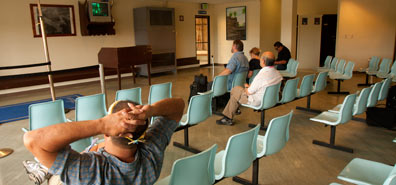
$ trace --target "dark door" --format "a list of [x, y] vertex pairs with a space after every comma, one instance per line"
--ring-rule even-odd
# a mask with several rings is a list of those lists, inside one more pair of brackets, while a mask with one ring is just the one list
[[322, 18], [321, 40], [320, 61], [320, 66], [324, 65], [325, 58], [329, 55], [334, 57], [335, 55], [336, 42], [337, 22], [337, 15], [335, 14], [324, 14]]
[[200, 65], [209, 65], [210, 63], [210, 20], [209, 16], [198, 16], [198, 14], [195, 18], [195, 22], [196, 38], [195, 37], [196, 51], [197, 58], [200, 62]]

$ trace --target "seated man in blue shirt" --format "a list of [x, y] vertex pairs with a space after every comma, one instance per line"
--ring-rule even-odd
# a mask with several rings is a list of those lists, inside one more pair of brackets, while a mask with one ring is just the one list
[[[173, 98], [160, 101], [151, 105], [134, 105], [130, 102], [126, 101], [117, 102], [118, 105], [114, 105], [110, 108], [109, 115], [97, 120], [82, 121], [69, 123], [62, 123], [38, 129], [28, 132], [24, 136], [24, 144], [42, 164], [49, 169], [49, 173], [59, 176], [60, 180], [65, 184], [120, 184], [124, 185], [137, 184], [154, 184], [160, 175], [165, 149], [183, 114], [184, 106], [184, 101], [179, 98]], [[100, 148], [97, 152], [78, 153], [70, 148], [69, 144], [77, 140], [97, 135], [104, 134], [105, 137], [104, 148]], [[150, 127], [146, 131], [148, 118], [153, 116], [157, 117]]]
[[234, 40], [233, 43], [231, 51], [233, 54], [226, 67], [218, 76], [229, 75], [228, 78], [227, 86], [228, 90], [231, 90], [232, 86], [232, 82], [234, 77], [236, 73], [248, 71], [249, 67], [249, 63], [247, 58], [244, 54], [243, 49], [244, 51], [244, 46], [242, 41], [238, 40]]

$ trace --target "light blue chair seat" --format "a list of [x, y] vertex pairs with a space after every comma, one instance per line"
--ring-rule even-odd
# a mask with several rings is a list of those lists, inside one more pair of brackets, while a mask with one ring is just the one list
[[374, 56], [372, 57], [370, 58], [372, 59], [370, 59], [368, 68], [366, 70], [366, 74], [369, 75], [376, 75], [378, 71], [378, 67], [380, 63], [380, 57]]
[[196, 95], [191, 97], [187, 111], [187, 114], [184, 114], [179, 124], [180, 125], [177, 131], [183, 129], [184, 131], [184, 144], [183, 144], [177, 142], [173, 142], [174, 146], [178, 147], [191, 152], [194, 153], [198, 153], [201, 151], [200, 150], [193, 148], [189, 146], [189, 135], [188, 128], [195, 125], [199, 124], [199, 123], [204, 121], [212, 115], [211, 102], [213, 94], [211, 91], [200, 95]]
[[344, 181], [355, 184], [370, 185], [388, 185], [396, 183], [396, 167], [377, 162], [363, 159], [359, 158], [354, 158], [341, 172], [337, 178]]
[[352, 116], [353, 106], [355, 102], [356, 98], [356, 94], [352, 94], [347, 96], [344, 100], [341, 108], [339, 113], [335, 113], [327, 111], [323, 112], [317, 116], [313, 118], [310, 118], [311, 121], [319, 122], [331, 126], [330, 141], [330, 143], [326, 143], [321, 141], [314, 140], [313, 143], [314, 144], [339, 150], [347, 152], [353, 153], [353, 149], [335, 145], [335, 140], [336, 126], [346, 123], [352, 119]]
[[[278, 102], [279, 98], [279, 94], [281, 83], [279, 83], [274, 85], [266, 87], [260, 105], [256, 106], [255, 106], [248, 104], [240, 104], [244, 107], [247, 107], [261, 112], [261, 117], [260, 121], [261, 129], [264, 130], [266, 129], [265, 124], [265, 110], [274, 107]], [[253, 124], [248, 125], [251, 127], [252, 127], [256, 126]]]
[[215, 182], [214, 175], [214, 160], [216, 152], [217, 146], [216, 144], [208, 149], [200, 153], [180, 159], [176, 160], [173, 165], [172, 170], [170, 175], [162, 179], [155, 183], [155, 185], [211, 185]]
[[292, 78], [296, 76], [297, 76], [297, 72], [299, 64], [299, 62], [295, 60], [293, 60], [291, 67], [290, 65], [291, 69], [289, 71], [287, 68], [286, 72], [280, 72], [281, 75], [285, 78]]
[[228, 141], [225, 149], [217, 153], [215, 158], [214, 165], [215, 179], [220, 180], [227, 177], [233, 177], [238, 175], [242, 173], [248, 169], [256, 158], [257, 153], [256, 152], [257, 136], [259, 131], [260, 125], [258, 125], [252, 129], [242, 133], [231, 136]]
[[382, 86], [383, 82], [378, 82], [374, 84], [368, 98], [367, 105], [367, 107], [375, 107], [377, 104], [380, 91], [380, 90]]
[[299, 89], [297, 89], [297, 93], [299, 98], [305, 97], [311, 94], [313, 89], [313, 82], [315, 75], [313, 74], [309, 74], [311, 75], [305, 75], [302, 80]]
[[213, 81], [212, 85], [211, 90], [210, 90], [206, 92], [200, 93], [202, 92], [198, 92], [198, 94], [203, 94], [212, 93], [212, 97], [214, 101], [213, 102], [213, 109], [214, 107], [213, 113], [216, 114], [223, 115], [220, 113], [216, 112], [216, 106], [217, 108], [216, 101], [217, 100], [216, 98], [225, 94], [228, 92], [227, 87], [228, 74], [223, 76], [216, 76]]
[[387, 58], [383, 58], [383, 59], [379, 67], [379, 69], [375, 74], [376, 76], [380, 78], [382, 77], [386, 77], [388, 74], [390, 70], [390, 66], [392, 63], [391, 59]]
[[297, 96], [297, 89], [299, 78], [294, 78], [296, 79], [291, 79], [287, 80], [283, 89], [282, 94], [281, 100], [278, 102], [283, 104], [294, 100]]
[[[337, 80], [337, 91], [335, 92], [327, 92], [330, 94], [349, 94], [349, 92], [343, 91], [342, 93], [341, 88], [341, 82], [345, 80], [351, 79], [353, 74], [354, 64], [355, 66], [354, 62], [349, 61], [342, 73], [338, 72], [338, 70], [334, 73], [329, 73], [329, 77], [332, 79]], [[345, 62], [344, 60], [341, 60], [341, 61], [338, 65], [340, 65], [344, 64]], [[342, 61], [344, 61], [343, 63], [342, 62]]]
[[253, 84], [252, 83], [257, 74], [259, 73], [260, 69], [257, 69], [253, 70], [252, 76], [249, 78], [249, 84]]
[[[353, 111], [352, 115], [355, 116], [355, 115], [359, 115], [365, 112], [367, 108], [367, 103], [369, 95], [371, 91], [372, 87], [368, 87], [363, 89], [362, 90], [357, 98], [355, 103], [353, 107]], [[339, 113], [342, 106], [342, 104], [340, 104], [330, 110], [328, 112]], [[357, 92], [356, 94], [358, 94]]]
[[[307, 98], [307, 102], [306, 107], [304, 107], [296, 106], [296, 109], [311, 112], [316, 113], [320, 113], [321, 111], [319, 110], [311, 109], [311, 96], [312, 95], [321, 91], [325, 89], [327, 85], [327, 80], [328, 72], [320, 72], [317, 76], [316, 80], [312, 88], [311, 94], [308, 95]], [[309, 80], [310, 82], [310, 78], [305, 80]], [[304, 88], [309, 88], [307, 84], [307, 87]], [[309, 84], [311, 83], [306, 82]], [[298, 94], [300, 93], [299, 91]]]
[[336, 71], [337, 66], [338, 62], [338, 58], [336, 57], [335, 56], [332, 60], [331, 64], [330, 65], [330, 70], [325, 72], [330, 72], [328, 73]]
[[[164, 83], [152, 85], [151, 84], [150, 88], [148, 100], [148, 104], [150, 105], [155, 103], [161, 100], [168, 98], [172, 98], [172, 83], [170, 82], [166, 82], [168, 83]], [[155, 118], [153, 117], [152, 116], [150, 123], [150, 124], [153, 123], [153, 122]]]
[[277, 70], [281, 73], [290, 73], [292, 71], [292, 67], [295, 60], [292, 58], [291, 57], [286, 65], [286, 69], [284, 70]]
[[386, 78], [385, 81], [384, 79], [379, 93], [378, 100], [379, 101], [385, 100], [387, 98], [390, 86], [392, 82], [392, 79], [390, 78]]
[[229, 90], [227, 91], [230, 92], [231, 92], [231, 89], [237, 86], [245, 87], [244, 86], [244, 85], [246, 82], [247, 75], [248, 71], [244, 71], [246, 72], [240, 72], [235, 74], [232, 82], [232, 86], [230, 87], [233, 87]]
[[[104, 94], [97, 94], [95, 95], [85, 96], [77, 98], [75, 103], [76, 107], [75, 116], [75, 120], [78, 121], [94, 120], [99, 119], [107, 115], [107, 112], [105, 96]], [[93, 139], [94, 138], [90, 137], [88, 138], [82, 139], [74, 142], [70, 144], [72, 148], [73, 149], [78, 152], [80, 152], [84, 151], [87, 147], [91, 145]]]
[[21, 128], [25, 132], [45, 127], [56, 124], [61, 123], [67, 122], [67, 121], [64, 110], [64, 103], [62, 99], [58, 100], [46, 102], [41, 103], [33, 104], [28, 107], [29, 115], [29, 129]]
[[324, 72], [329, 71], [331, 66], [330, 66], [332, 58], [332, 56], [327, 56], [324, 62], [324, 66], [322, 67], [318, 67], [317, 70], [319, 72]]
[[141, 93], [141, 89], [139, 86], [138, 88], [134, 88], [130, 89], [118, 90], [116, 93], [115, 101], [122, 100], [127, 100], [132, 101], [141, 105], [142, 105]]
[[346, 63], [344, 59], [341, 59], [338, 63], [335, 71], [329, 71], [329, 76], [333, 75], [334, 74], [343, 74], [345, 69], [345, 63]]

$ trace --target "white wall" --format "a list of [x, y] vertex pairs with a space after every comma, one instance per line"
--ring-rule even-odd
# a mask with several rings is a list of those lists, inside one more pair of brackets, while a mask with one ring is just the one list
[[[78, 8], [78, 1], [62, 0], [42, 0], [41, 3], [46, 4], [61, 4], [74, 5], [77, 36], [63, 37], [49, 37], [48, 40], [49, 49], [53, 70], [58, 70], [97, 65], [97, 53], [101, 47], [110, 47], [131, 46], [135, 45], [133, 25], [133, 8], [147, 6], [162, 6], [165, 4], [161, 1], [147, 0], [117, 0], [114, 5], [112, 11], [116, 24], [115, 25], [116, 35], [108, 36], [81, 36]], [[44, 62], [44, 58], [42, 42], [40, 38], [33, 38], [32, 27], [29, 6], [30, 3], [36, 3], [36, 0], [20, 0], [16, 1], [6, 1], [2, 2], [3, 9], [0, 13], [0, 20], [2, 27], [0, 38], [1, 43], [0, 48], [0, 66], [9, 66]], [[197, 12], [199, 5], [198, 3], [190, 3], [170, 2], [167, 7], [175, 7], [177, 40], [176, 58], [195, 57], [195, 48], [194, 44], [195, 36], [194, 16]], [[0, 71], [0, 75], [19, 74], [46, 71], [45, 67], [16, 70]], [[180, 23], [178, 20], [178, 15], [184, 15], [185, 21]]]
[[275, 53], [276, 55], [273, 45], [275, 42], [280, 40], [281, 24], [281, 1], [277, 0], [261, 0], [260, 5], [261, 9], [260, 10], [260, 49], [263, 51], [271, 51]]
[[295, 0], [282, 0], [281, 7], [281, 31], [280, 40], [284, 46], [285, 45], [290, 50], [292, 58], [295, 58], [296, 46], [296, 39], [297, 9], [297, 1]]
[[338, 6], [338, 0], [297, 0], [297, 14], [300, 15], [314, 15], [333, 14], [337, 14]]
[[396, 17], [396, 13], [395, 9], [396, 5], [396, 0], [378, 0], [374, 1], [370, 0], [340, 0], [339, 5], [339, 12], [336, 54], [337, 57], [354, 61], [356, 64], [355, 69], [367, 67], [368, 62], [367, 61], [370, 56], [378, 56], [388, 58], [393, 58], [395, 43]]
[[215, 20], [214, 27], [215, 25], [214, 37], [216, 40], [214, 44], [214, 51], [215, 63], [226, 64], [232, 55], [231, 50], [233, 40], [226, 40], [226, 8], [229, 7], [242, 6], [246, 6], [246, 20], [247, 32], [246, 39], [248, 40], [243, 40], [244, 46], [244, 50], [245, 54], [249, 59], [249, 52], [251, 48], [256, 47], [260, 47], [260, 1], [258, 0], [251, 1], [232, 3], [214, 4], [212, 10], [215, 14], [213, 18]]

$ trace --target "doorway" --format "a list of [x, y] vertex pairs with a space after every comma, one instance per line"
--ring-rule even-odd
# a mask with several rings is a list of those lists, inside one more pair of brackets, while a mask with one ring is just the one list
[[201, 66], [210, 65], [210, 17], [208, 16], [197, 16], [199, 15], [195, 16], [195, 30], [196, 34], [195, 41], [196, 51], [197, 61], [198, 59]]
[[321, 37], [320, 62], [320, 66], [324, 65], [325, 58], [330, 55], [330, 56], [335, 57], [336, 42], [337, 24], [337, 14], [326, 14], [322, 16], [322, 22]]

